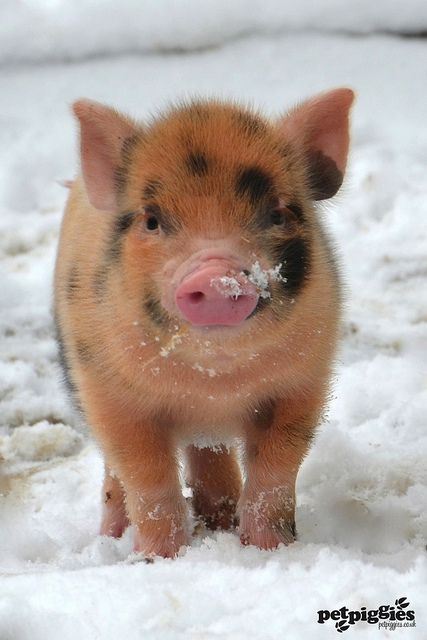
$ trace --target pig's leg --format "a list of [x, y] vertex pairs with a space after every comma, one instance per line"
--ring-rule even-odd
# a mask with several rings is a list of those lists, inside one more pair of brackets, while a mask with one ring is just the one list
[[120, 537], [129, 524], [129, 520], [126, 511], [124, 490], [120, 481], [111, 471], [107, 465], [105, 467], [105, 476], [102, 490], [103, 510], [100, 534], [115, 537]]
[[104, 390], [101, 394], [97, 383], [91, 379], [87, 384], [87, 388], [90, 393], [86, 407], [86, 417], [101, 444], [109, 465], [121, 481], [126, 498], [127, 513], [130, 521], [135, 528], [134, 550], [150, 556], [174, 557], [181, 546], [189, 543], [188, 512], [181, 488], [176, 451], [172, 435], [172, 428], [160, 418], [156, 422], [136, 416], [131, 420], [127, 409], [115, 403], [113, 398], [106, 397]]
[[189, 544], [189, 538], [187, 508], [182, 492], [179, 476], [175, 450], [163, 430], [140, 424], [127, 441], [121, 443], [121, 449], [117, 453], [113, 468], [117, 468], [125, 488], [127, 509], [131, 522], [136, 528], [134, 544], [135, 551], [143, 553], [148, 556], [157, 555], [165, 557], [175, 557], [182, 545]]
[[295, 524], [295, 484], [298, 471], [302, 461], [308, 450], [317, 421], [321, 403], [311, 402], [309, 407], [305, 397], [293, 403], [281, 401], [268, 403], [260, 407], [257, 422], [248, 428], [246, 448], [246, 480], [238, 508], [240, 519], [240, 540], [245, 545], [251, 544], [263, 549], [273, 549], [280, 543], [288, 544], [294, 541], [296, 535]]
[[201, 518], [209, 529], [214, 530], [218, 528], [227, 529], [235, 525], [235, 511], [241, 488], [241, 475], [234, 451], [230, 450], [223, 446], [212, 448], [197, 448], [191, 445], [187, 450], [188, 472], [188, 482], [193, 491], [193, 508], [196, 516]]

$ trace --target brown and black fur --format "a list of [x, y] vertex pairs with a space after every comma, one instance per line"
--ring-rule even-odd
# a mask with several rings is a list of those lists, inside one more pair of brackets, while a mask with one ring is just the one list
[[[303, 119], [320, 118], [315, 100], [274, 123], [248, 109], [216, 101], [195, 102], [175, 108], [147, 126], [137, 125], [105, 107], [82, 101], [74, 107], [82, 126], [82, 175], [73, 184], [62, 227], [55, 278], [55, 305], [61, 356], [70, 390], [104, 452], [107, 467], [102, 533], [119, 536], [129, 521], [136, 526], [135, 548], [147, 554], [173, 556], [189, 539], [186, 505], [181, 492], [176, 455], [178, 449], [187, 447], [187, 471], [195, 511], [211, 528], [239, 525], [242, 543], [268, 548], [293, 541], [295, 533], [295, 476], [308, 449], [324, 406], [337, 339], [340, 310], [340, 291], [334, 259], [317, 215], [315, 200], [333, 196], [342, 183], [345, 161], [335, 161], [310, 145], [314, 135]], [[167, 311], [162, 301], [175, 269], [194, 251], [205, 246], [230, 247], [244, 257], [260, 256], [270, 268], [280, 264], [281, 280], [271, 283], [271, 298], [262, 298], [243, 330], [204, 333], [187, 327], [177, 315]], [[342, 113], [345, 129], [353, 93], [345, 89], [329, 100], [329, 111]], [[97, 178], [92, 145], [111, 145], [111, 165]], [[234, 437], [244, 444], [245, 478], [244, 485], [234, 451], [226, 446]], [[149, 235], [146, 225], [151, 215], [160, 223], [160, 235]], [[215, 449], [194, 446], [202, 437], [220, 443]], [[341, 158], [347, 156], [348, 132], [343, 133]], [[105, 184], [112, 190], [104, 208]], [[320, 147], [328, 132], [321, 130]]]

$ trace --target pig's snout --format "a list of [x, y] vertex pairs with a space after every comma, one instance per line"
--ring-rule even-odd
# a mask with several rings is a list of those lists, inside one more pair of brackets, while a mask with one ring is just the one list
[[223, 265], [212, 265], [206, 264], [191, 273], [181, 281], [175, 292], [175, 301], [180, 313], [194, 326], [212, 326], [216, 325], [229, 326], [236, 326], [243, 322], [254, 311], [259, 297], [255, 286], [249, 281], [243, 273], [238, 273], [227, 268]]

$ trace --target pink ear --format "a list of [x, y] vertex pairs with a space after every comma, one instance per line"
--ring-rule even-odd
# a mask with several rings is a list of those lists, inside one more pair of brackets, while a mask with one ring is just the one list
[[354, 94], [352, 90], [345, 88], [341, 88], [322, 94], [307, 101], [297, 107], [278, 124], [284, 138], [303, 149], [307, 163], [308, 177], [313, 199], [318, 200], [329, 198], [336, 194], [342, 183], [347, 161], [349, 142], [349, 111], [354, 99]]
[[98, 209], [112, 211], [117, 209], [117, 178], [123, 161], [122, 152], [126, 141], [138, 134], [138, 128], [129, 120], [112, 109], [90, 100], [79, 100], [73, 104], [73, 110], [80, 122], [81, 136], [81, 163], [83, 176], [89, 200], [92, 205]]

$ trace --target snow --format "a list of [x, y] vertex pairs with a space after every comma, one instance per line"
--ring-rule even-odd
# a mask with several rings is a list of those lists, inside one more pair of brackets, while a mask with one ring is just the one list
[[[85, 3], [61, 0], [16, 2], [6, 0], [0, 7], [0, 101], [0, 334], [0, 514], [0, 640], [103, 639], [228, 639], [331, 638], [336, 633], [331, 622], [316, 624], [319, 609], [375, 607], [406, 595], [416, 613], [416, 628], [389, 631], [361, 622], [347, 633], [367, 639], [427, 637], [427, 578], [426, 363], [427, 131], [425, 127], [427, 41], [374, 34], [367, 37], [348, 37], [344, 33], [284, 32], [281, 27], [359, 30], [426, 29], [426, 3], [386, 2], [322, 3], [299, 2], [286, 13], [283, 3], [258, 3], [224, 2], [206, 3], [203, 11], [191, 12], [194, 3], [146, 2], [148, 20], [135, 25], [129, 18], [137, 3], [121, 3], [120, 13], [110, 4], [91, 3], [91, 38], [82, 29]], [[148, 565], [133, 555], [130, 529], [120, 541], [97, 536], [101, 507], [102, 458], [92, 440], [80, 432], [61, 388], [51, 317], [51, 280], [61, 212], [67, 193], [56, 181], [73, 178], [76, 164], [75, 127], [68, 104], [82, 95], [109, 103], [144, 118], [174, 99], [196, 94], [238, 98], [276, 114], [317, 91], [340, 85], [352, 86], [359, 93], [353, 119], [353, 149], [343, 193], [319, 209], [336, 243], [345, 278], [346, 304], [342, 345], [330, 405], [313, 447], [302, 468], [297, 484], [298, 543], [271, 553], [240, 545], [236, 534], [198, 530], [190, 547], [175, 561], [159, 559]], [[143, 55], [114, 55], [143, 48], [153, 50]], [[167, 45], [168, 55], [154, 52]], [[195, 50], [216, 43], [217, 49]], [[176, 52], [184, 45], [193, 53]], [[18, 59], [32, 64], [14, 66]]]
[[[232, 298], [236, 299], [243, 293], [242, 284], [236, 277], [232, 276], [224, 276], [220, 277], [212, 278], [209, 285], [216, 289], [223, 297]], [[240, 279], [245, 274], [239, 274]]]
[[251, 267], [248, 279], [256, 286], [261, 298], [267, 298], [271, 297], [269, 289], [269, 283], [272, 281], [279, 281], [286, 282], [286, 279], [280, 274], [281, 264], [276, 265], [272, 268], [263, 270], [260, 265], [258, 260], [256, 260]]
[[212, 278], [209, 284], [213, 287], [224, 297], [230, 297], [236, 299], [245, 292], [245, 285], [247, 286], [248, 281], [255, 285], [258, 295], [263, 299], [272, 297], [269, 288], [270, 281], [279, 281], [286, 282], [286, 279], [280, 273], [281, 263], [271, 268], [263, 270], [258, 260], [254, 261], [247, 275], [243, 271], [234, 276], [225, 276]]
[[427, 29], [427, 6], [424, 0], [378, 0], [374, 3], [370, 0], [300, 0], [296, 2], [285, 0], [205, 0], [201, 3], [196, 0], [129, 0], [119, 3], [113, 0], [2, 0], [0, 7], [0, 59], [10, 62], [57, 60], [66, 61], [98, 56], [124, 54], [152, 51], [194, 51], [219, 46], [233, 39], [256, 34], [274, 35], [303, 30], [342, 31], [357, 34], [368, 34], [374, 32], [396, 32], [408, 34], [417, 34]]
[[80, 447], [81, 436], [73, 429], [69, 426], [61, 424], [52, 424], [48, 420], [44, 420], [31, 426], [24, 426], [16, 427], [9, 436], [0, 441], [0, 452], [4, 461], [16, 462], [16, 460], [31, 461], [48, 460], [54, 457], [74, 455]]

